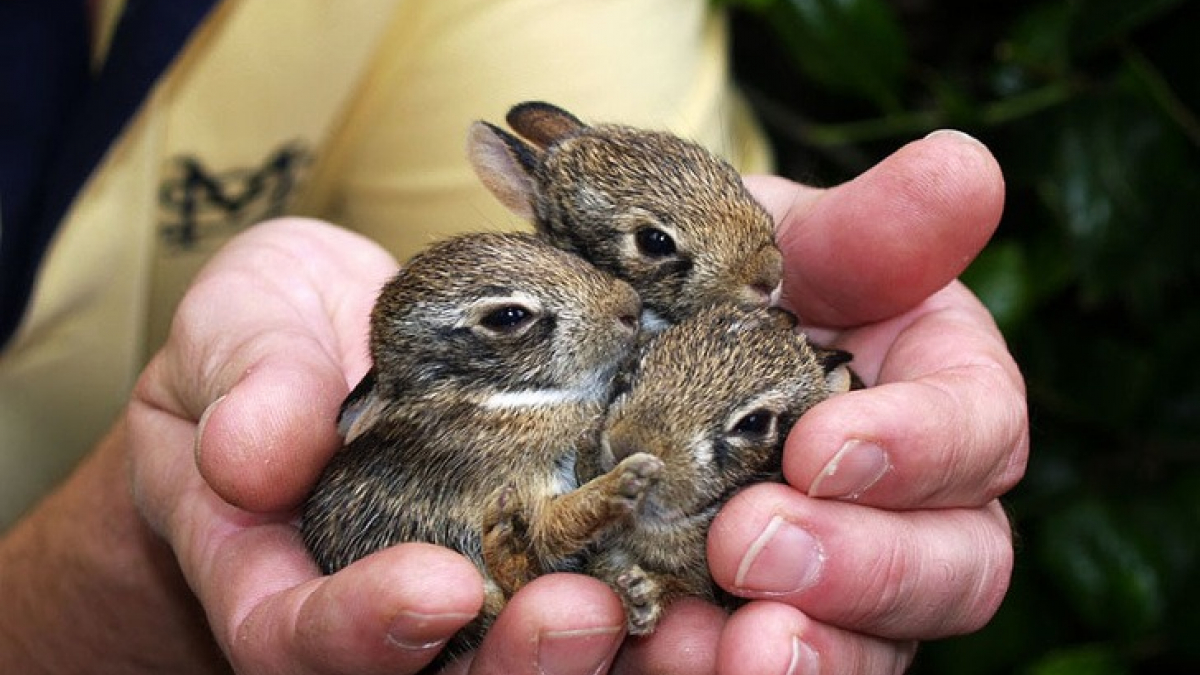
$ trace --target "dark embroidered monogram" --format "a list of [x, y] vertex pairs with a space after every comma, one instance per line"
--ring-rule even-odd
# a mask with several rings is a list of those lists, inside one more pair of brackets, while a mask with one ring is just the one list
[[170, 169], [159, 190], [161, 219], [160, 234], [169, 247], [179, 250], [192, 250], [207, 236], [228, 236], [256, 222], [282, 215], [292, 194], [312, 160], [312, 154], [307, 145], [294, 141], [276, 150], [256, 169], [237, 168], [216, 173], [195, 157], [185, 155], [174, 158]]

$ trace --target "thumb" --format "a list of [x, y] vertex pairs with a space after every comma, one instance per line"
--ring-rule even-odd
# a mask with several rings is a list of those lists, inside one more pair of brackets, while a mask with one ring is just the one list
[[998, 226], [1004, 199], [1004, 180], [998, 164], [986, 146], [961, 132], [943, 130], [908, 144], [860, 176], [844, 184], [825, 190], [809, 188], [776, 177], [749, 177], [746, 183], [777, 220], [777, 238], [785, 260], [784, 299], [808, 324], [832, 327], [847, 327], [876, 321], [903, 313], [956, 278], [984, 246]]
[[339, 443], [335, 429], [337, 410], [350, 382], [367, 369], [365, 337], [368, 312], [380, 284], [395, 270], [395, 263], [382, 249], [365, 239], [335, 227], [313, 221], [286, 219], [258, 225], [229, 243], [203, 270], [181, 303], [174, 320], [170, 338], [141, 379], [137, 396], [153, 408], [182, 421], [199, 421], [195, 447], [197, 467], [209, 486], [226, 501], [248, 511], [261, 513], [285, 510], [299, 502]]

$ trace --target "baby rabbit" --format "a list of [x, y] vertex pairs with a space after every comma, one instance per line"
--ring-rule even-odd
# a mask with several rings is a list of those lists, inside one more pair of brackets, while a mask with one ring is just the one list
[[347, 428], [346, 446], [332, 459], [304, 507], [301, 526], [304, 541], [323, 570], [330, 574], [366, 555], [399, 542], [427, 541], [457, 550], [475, 562], [485, 579], [485, 603], [481, 616], [450, 641], [439, 663], [475, 646], [506, 600], [481, 555], [481, 537], [487, 512], [509, 498], [525, 508], [530, 557], [539, 570], [579, 569], [578, 553], [605, 524], [630, 513], [662, 462], [647, 455], [629, 456], [581, 487], [574, 468], [579, 454], [592, 454], [615, 372], [627, 361], [638, 336], [639, 299], [631, 287], [529, 234], [473, 234], [445, 240], [419, 254], [383, 288], [372, 315], [370, 341], [374, 367]]
[[598, 541], [586, 571], [612, 585], [626, 606], [630, 634], [650, 633], [667, 603], [688, 594], [731, 606], [736, 600], [721, 591], [710, 578], [706, 560], [706, 535], [717, 510], [744, 486], [759, 481], [780, 480], [783, 444], [794, 423], [807, 409], [850, 386], [846, 365], [849, 353], [811, 347], [806, 338], [794, 330], [795, 319], [778, 309], [744, 309], [727, 305], [714, 307], [652, 337], [640, 350], [638, 361], [608, 411], [598, 453], [580, 459], [580, 479], [601, 475], [628, 458], [644, 452], [660, 459], [664, 466], [630, 518], [625, 518]]
[[782, 273], [782, 257], [775, 243], [772, 217], [748, 194], [736, 169], [699, 145], [667, 133], [608, 124], [589, 126], [562, 109], [543, 102], [525, 102], [512, 108], [505, 119], [520, 138], [486, 122], [475, 122], [469, 132], [468, 153], [479, 178], [509, 209], [534, 222], [536, 230], [554, 245], [577, 254], [635, 287], [643, 302], [642, 330], [656, 331], [719, 301], [764, 306], [777, 299]]

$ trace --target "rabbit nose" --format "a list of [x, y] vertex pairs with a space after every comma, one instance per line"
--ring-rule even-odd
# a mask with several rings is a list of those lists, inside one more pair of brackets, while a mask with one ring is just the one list
[[624, 314], [618, 317], [618, 321], [622, 327], [630, 332], [636, 332], [639, 328], [639, 315], [636, 314], [632, 315], [624, 315]]
[[777, 303], [781, 288], [781, 284], [777, 283], [772, 285], [764, 282], [755, 282], [742, 287], [741, 292], [741, 297], [749, 304], [755, 306], [772, 306]]
[[630, 332], [635, 333], [640, 329], [640, 319], [642, 307], [640, 299], [635, 293], [632, 293], [628, 300], [617, 310], [617, 318], [618, 322], [622, 328]]
[[754, 306], [772, 306], [778, 303], [781, 292], [783, 274], [782, 255], [774, 245], [768, 245], [751, 254], [745, 261], [740, 278], [744, 285], [740, 289], [741, 299]]

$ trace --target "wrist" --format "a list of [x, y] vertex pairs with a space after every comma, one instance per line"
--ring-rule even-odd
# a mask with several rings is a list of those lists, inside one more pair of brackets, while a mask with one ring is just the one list
[[6, 611], [0, 613], [0, 672], [42, 673], [85, 672], [97, 674], [149, 672], [208, 673], [230, 672], [212, 638], [200, 607], [179, 572], [169, 547], [149, 529], [138, 513], [131, 497], [126, 461], [124, 422], [119, 422], [94, 451], [85, 458], [71, 476], [0, 539], [0, 597], [5, 597]]

